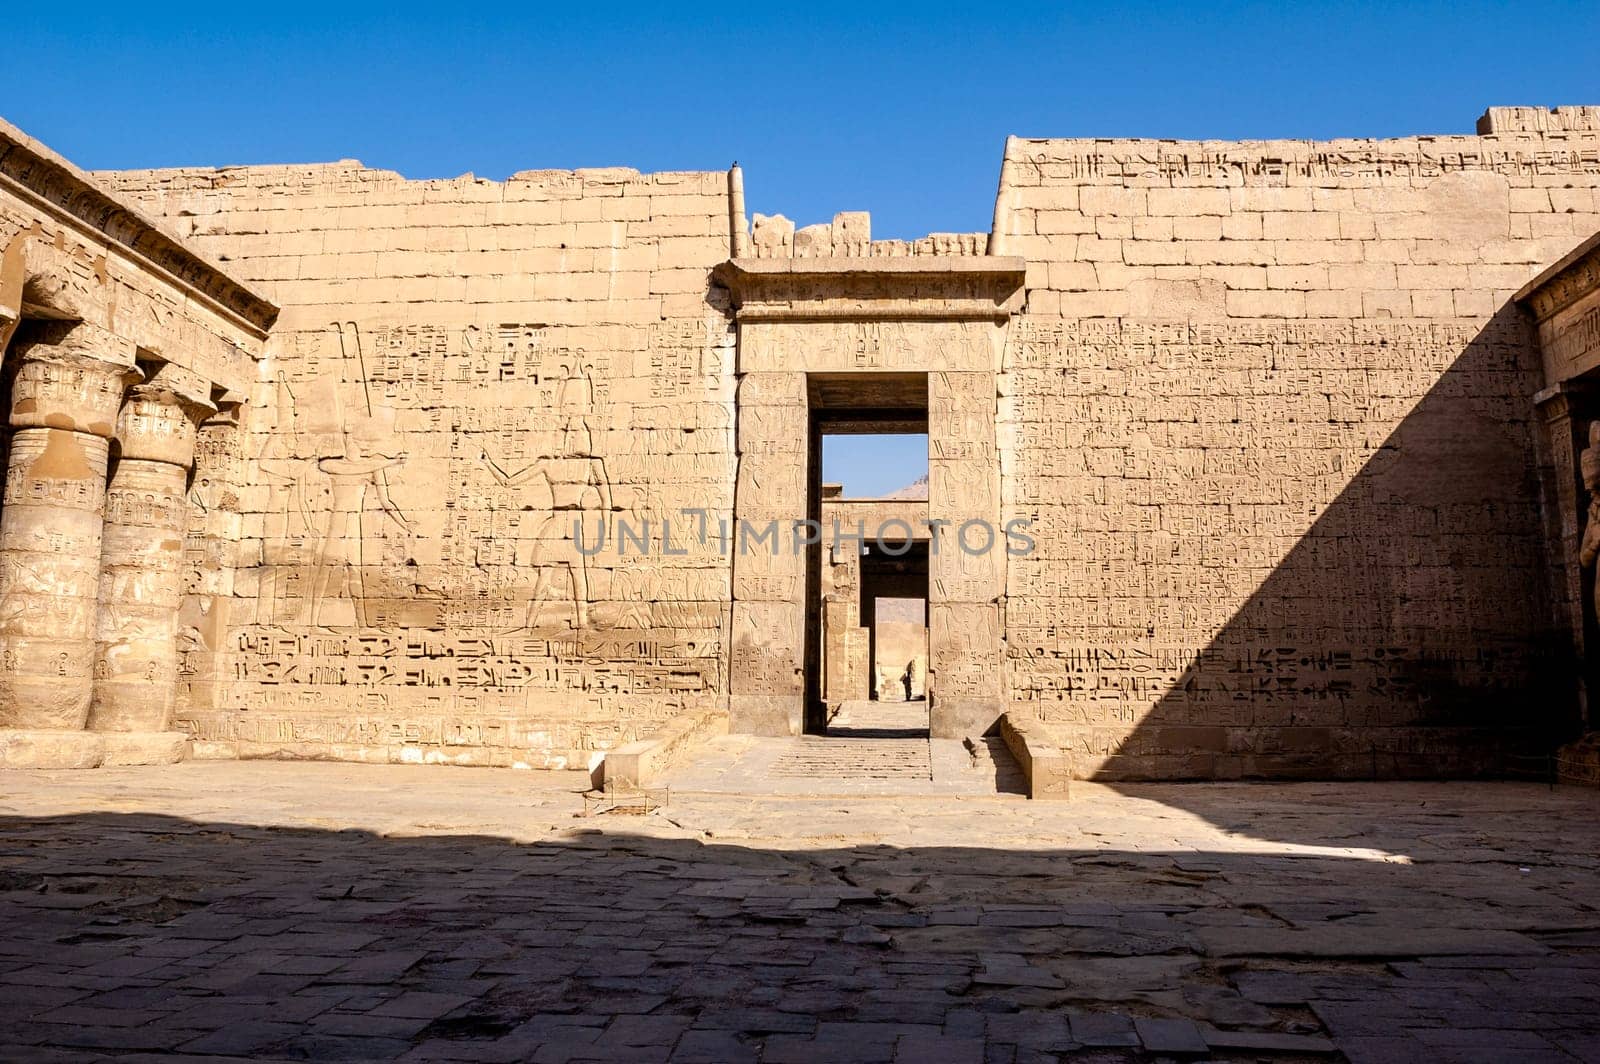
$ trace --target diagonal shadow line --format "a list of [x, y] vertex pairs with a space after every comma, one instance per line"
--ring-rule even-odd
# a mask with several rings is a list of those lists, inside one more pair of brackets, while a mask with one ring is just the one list
[[[1168, 652], [1168, 659], [1085, 666], [1073, 677], [1087, 702], [1040, 708], [1047, 721], [1067, 716], [1062, 732], [1092, 779], [1375, 778], [1478, 776], [1501, 772], [1510, 752], [1549, 749], [1573, 733], [1577, 720], [1570, 641], [1554, 606], [1541, 508], [1536, 412], [1531, 401], [1542, 376], [1527, 324], [1508, 303], [1478, 332], [1202, 649]], [[1146, 666], [1165, 678], [1163, 690], [1130, 731], [1092, 718], [1093, 695], [1122, 692], [1118, 705], [1137, 701], [1135, 666]], [[1237, 548], [1221, 543], [1200, 546], [1222, 560]]]

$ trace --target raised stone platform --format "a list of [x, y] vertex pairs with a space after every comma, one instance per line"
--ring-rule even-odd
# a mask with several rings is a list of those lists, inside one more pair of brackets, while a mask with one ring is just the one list
[[108, 732], [104, 734], [105, 748], [104, 766], [128, 766], [170, 764], [183, 760], [188, 750], [189, 737], [185, 732]]
[[1071, 774], [1070, 756], [1043, 724], [1016, 712], [1008, 712], [1001, 717], [1000, 734], [1006, 746], [1017, 761], [1027, 781], [1029, 798], [1067, 800], [1070, 796]]
[[180, 732], [97, 732], [74, 730], [31, 729], [0, 729], [0, 769], [84, 769], [105, 766], [126, 766], [172, 764], [183, 760], [188, 750], [189, 736]]
[[102, 734], [77, 730], [39, 729], [2, 729], [0, 733], [0, 768], [23, 769], [73, 769], [99, 767], [105, 760], [105, 738]]
[[[814, 796], [873, 797], [947, 796], [953, 798], [995, 797], [1012, 799], [1026, 795], [1026, 780], [1013, 757], [1000, 739], [959, 741], [926, 737], [927, 712], [923, 703], [852, 702], [836, 717], [827, 734], [795, 737], [722, 736], [698, 748], [692, 757], [664, 777], [675, 793], [738, 794], [784, 797]], [[913, 726], [919, 720], [924, 728], [919, 736]]]
[[635, 787], [655, 787], [673, 766], [688, 759], [697, 747], [728, 732], [728, 713], [720, 708], [682, 714], [668, 721], [650, 737], [624, 745], [606, 754], [603, 764], [602, 776], [606, 783]]

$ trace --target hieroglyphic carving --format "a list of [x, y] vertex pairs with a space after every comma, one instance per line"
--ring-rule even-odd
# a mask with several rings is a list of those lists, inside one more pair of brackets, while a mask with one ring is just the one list
[[1259, 143], [1138, 140], [1116, 141], [1010, 138], [1004, 161], [1059, 179], [1079, 179], [1120, 185], [1128, 181], [1291, 181], [1301, 184], [1322, 180], [1398, 179], [1435, 177], [1442, 173], [1479, 170], [1511, 175], [1535, 175], [1600, 172], [1600, 147], [1592, 140], [1574, 143], [1546, 142], [1536, 134], [1489, 139], [1467, 136], [1317, 142], [1284, 140], [1271, 142], [1268, 151]]
[[745, 326], [741, 339], [740, 356], [742, 371], [792, 371], [823, 368], [819, 354], [827, 351], [825, 369], [834, 370], [925, 371], [931, 364], [952, 370], [993, 370], [997, 364], [1001, 332], [988, 322], [870, 322], [822, 323], [799, 328], [760, 324]]
[[[724, 452], [731, 427], [730, 341], [725, 329], [690, 320], [642, 328], [568, 327], [521, 321], [343, 323], [274, 337], [276, 371], [256, 392], [261, 409], [246, 445], [255, 481], [246, 491], [245, 524], [257, 531], [251, 624], [232, 629], [220, 709], [278, 712], [296, 741], [355, 742], [348, 727], [307, 723], [328, 712], [368, 720], [394, 714], [377, 734], [472, 732], [475, 745], [498, 748], [529, 740], [527, 725], [484, 729], [483, 715], [544, 724], [545, 744], [571, 753], [634, 737], [643, 723], [713, 698], [724, 689], [726, 562], [699, 548], [685, 557], [620, 557], [614, 546], [618, 518], [636, 528], [691, 506], [730, 507], [732, 467]], [[223, 719], [196, 711], [187, 718], [201, 733], [227, 732]], [[548, 739], [558, 722], [569, 738]]]
[[1166, 755], [1212, 740], [1162, 728], [1231, 728], [1235, 746], [1274, 742], [1262, 730], [1295, 727], [1414, 728], [1488, 699], [1514, 697], [1540, 674], [1545, 652], [1522, 635], [1539, 627], [1540, 535], [1532, 506], [1530, 396], [1537, 386], [1536, 359], [1519, 324], [1398, 321], [1178, 324], [1023, 318], [1012, 322], [1001, 389], [1002, 428], [1019, 442], [1002, 483], [1006, 513], [1032, 516], [1037, 551], [1008, 563], [1006, 632], [1010, 699], [1064, 729], [1090, 772], [1105, 756]]

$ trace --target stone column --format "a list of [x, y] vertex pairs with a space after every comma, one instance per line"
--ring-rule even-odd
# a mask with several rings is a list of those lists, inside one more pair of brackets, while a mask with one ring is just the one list
[[241, 408], [229, 403], [201, 422], [198, 429], [188, 507], [191, 525], [186, 539], [185, 588], [178, 618], [178, 636], [183, 672], [177, 690], [175, 713], [180, 721], [189, 712], [217, 712], [222, 706], [232, 672], [227, 638], [232, 614], [243, 524], [237, 491], [242, 482]]
[[199, 421], [217, 408], [209, 401], [210, 383], [179, 367], [164, 364], [144, 383], [132, 387], [116, 423], [120, 453], [109, 482], [100, 566], [93, 694], [88, 721], [90, 730], [104, 734], [106, 764], [148, 764], [180, 761], [187, 747], [187, 734], [171, 730], [178, 680], [177, 630], [183, 586], [182, 560], [187, 521], [187, 489]]
[[84, 731], [93, 689], [94, 630], [109, 445], [126, 384], [135, 378], [132, 345], [96, 327], [52, 325], [18, 344], [11, 360], [19, 365], [12, 386], [10, 421], [12, 429], [0, 522], [0, 765], [18, 767], [94, 767], [104, 756], [101, 737]]
[[1559, 610], [1568, 621], [1577, 669], [1577, 694], [1580, 712], [1585, 727], [1593, 727], [1589, 705], [1588, 681], [1592, 670], [1586, 647], [1590, 627], [1587, 584], [1579, 553], [1588, 502], [1577, 460], [1586, 444], [1582, 430], [1581, 410], [1593, 400], [1591, 390], [1579, 382], [1564, 382], [1544, 390], [1534, 397], [1536, 406], [1546, 421], [1551, 484], [1547, 485], [1545, 513], [1547, 534], [1553, 538], [1559, 556], [1553, 565]]

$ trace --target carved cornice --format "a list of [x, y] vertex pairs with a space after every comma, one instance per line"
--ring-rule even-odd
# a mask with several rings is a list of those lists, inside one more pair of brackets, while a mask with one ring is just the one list
[[728, 288], [738, 321], [919, 320], [1005, 320], [1021, 308], [1026, 265], [1022, 258], [1005, 256], [922, 256], [891, 258], [837, 256], [806, 258], [744, 258], [728, 260], [713, 270], [713, 281]]
[[191, 248], [119, 196], [114, 195], [61, 156], [8, 123], [0, 119], [0, 188], [89, 234], [111, 242], [197, 296], [199, 300], [241, 322], [262, 337], [279, 314], [276, 306], [228, 274], [221, 266]]
[[1541, 390], [1533, 396], [1533, 405], [1552, 423], [1572, 416], [1574, 405], [1580, 405], [1595, 395], [1595, 388], [1580, 380], [1565, 380]]
[[1516, 293], [1513, 300], [1531, 311], [1536, 321], [1542, 323], [1587, 294], [1600, 288], [1600, 233], [1596, 233], [1546, 269]]

